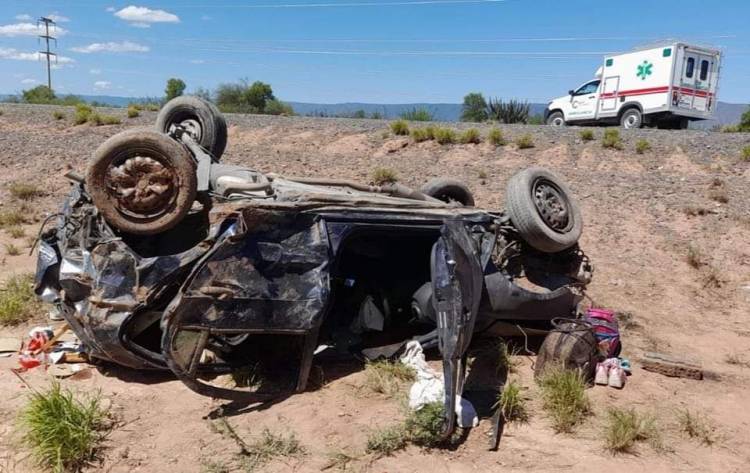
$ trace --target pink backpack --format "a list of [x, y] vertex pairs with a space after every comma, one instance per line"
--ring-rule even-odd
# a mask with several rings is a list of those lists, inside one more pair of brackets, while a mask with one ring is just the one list
[[614, 311], [600, 308], [589, 308], [587, 312], [585, 320], [590, 323], [594, 332], [599, 348], [600, 353], [607, 358], [610, 358], [619, 356], [621, 349], [619, 327]]

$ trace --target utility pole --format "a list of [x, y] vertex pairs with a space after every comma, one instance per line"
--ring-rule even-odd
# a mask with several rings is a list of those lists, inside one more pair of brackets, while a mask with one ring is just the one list
[[45, 33], [38, 36], [46, 41], [46, 51], [40, 51], [39, 53], [46, 56], [48, 81], [48, 87], [52, 92], [51, 73], [51, 56], [55, 56], [55, 60], [57, 63], [57, 54], [50, 51], [50, 40], [55, 41], [55, 45], [57, 45], [57, 39], [50, 35], [50, 26], [55, 26], [56, 24], [52, 19], [45, 17], [41, 17], [37, 22], [37, 26], [43, 23], [45, 27]]

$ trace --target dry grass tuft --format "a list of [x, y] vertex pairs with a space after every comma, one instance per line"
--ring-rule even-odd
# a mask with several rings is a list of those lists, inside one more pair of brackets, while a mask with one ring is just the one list
[[8, 187], [11, 196], [20, 200], [30, 200], [36, 197], [43, 195], [43, 191], [34, 185], [29, 183], [13, 182]]
[[590, 412], [589, 400], [585, 392], [586, 382], [580, 371], [563, 369], [559, 367], [550, 367], [539, 379], [541, 388], [544, 408], [550, 417], [553, 428], [556, 432], [572, 432], [577, 425], [581, 423]]
[[716, 432], [716, 428], [711, 420], [704, 414], [698, 413], [685, 409], [678, 412], [678, 423], [680, 430], [691, 438], [697, 440], [706, 445], [713, 445], [718, 439]]
[[388, 168], [384, 168], [378, 167], [373, 170], [372, 175], [372, 182], [376, 185], [381, 185], [385, 184], [394, 183], [398, 181], [398, 177], [396, 171], [392, 169]]
[[534, 148], [535, 146], [533, 138], [530, 134], [526, 134], [519, 137], [515, 140], [516, 146], [517, 144], [518, 149], [525, 149]]
[[649, 441], [654, 448], [661, 449], [661, 437], [656, 426], [656, 419], [651, 415], [639, 414], [633, 409], [627, 409], [611, 408], [607, 414], [607, 419], [604, 430], [605, 445], [608, 450], [614, 453], [621, 453], [632, 452], [633, 448], [637, 442]]
[[366, 380], [364, 386], [372, 392], [391, 397], [397, 394], [404, 387], [406, 383], [413, 382], [416, 378], [416, 374], [413, 369], [399, 362], [379, 361], [366, 363], [364, 372]]
[[25, 275], [11, 276], [0, 289], [0, 325], [15, 325], [24, 322], [32, 317], [39, 308], [40, 304], [37, 299], [33, 291], [33, 277], [30, 273]]
[[503, 146], [507, 144], [507, 142], [504, 137], [502, 130], [498, 128], [491, 128], [488, 134], [488, 142], [497, 147], [499, 146]]

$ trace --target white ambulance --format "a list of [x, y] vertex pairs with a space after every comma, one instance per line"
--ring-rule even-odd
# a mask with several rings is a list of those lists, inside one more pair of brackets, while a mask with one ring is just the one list
[[718, 50], [675, 42], [617, 55], [606, 56], [594, 79], [585, 83], [565, 96], [552, 100], [545, 111], [545, 122], [551, 126], [605, 124], [619, 124], [626, 128], [638, 128], [644, 126], [656, 126], [660, 128], [677, 129], [687, 128], [689, 121], [713, 118], [717, 102], [716, 97], [722, 53]]

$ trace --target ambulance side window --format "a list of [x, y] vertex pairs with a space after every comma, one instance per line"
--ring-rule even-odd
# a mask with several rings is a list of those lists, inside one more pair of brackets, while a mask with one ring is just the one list
[[686, 72], [685, 70], [685, 76], [688, 78], [692, 78], [694, 73], [695, 63], [695, 59], [691, 57], [687, 60]]
[[707, 80], [709, 68], [709, 61], [705, 60], [701, 60], [700, 76], [700, 80], [703, 81]]

